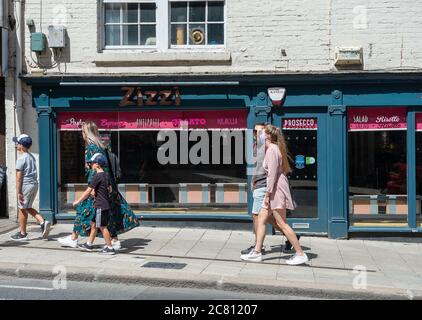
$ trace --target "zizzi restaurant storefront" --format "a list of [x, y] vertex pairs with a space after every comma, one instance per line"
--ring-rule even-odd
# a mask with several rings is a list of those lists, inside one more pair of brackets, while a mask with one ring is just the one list
[[[253, 128], [255, 123], [269, 122], [281, 128], [289, 147], [293, 171], [289, 177], [298, 209], [288, 213], [289, 222], [297, 232], [327, 235], [332, 238], [343, 238], [355, 232], [388, 233], [422, 232], [421, 204], [422, 199], [422, 101], [418, 87], [410, 84], [392, 85], [388, 79], [377, 79], [378, 86], [363, 85], [356, 79], [343, 79], [334, 85], [330, 75], [309, 78], [286, 76], [275, 77], [244, 76], [223, 81], [211, 77], [196, 82], [191, 79], [144, 79], [133, 86], [105, 78], [103, 85], [96, 79], [26, 78], [27, 82], [32, 85], [34, 106], [37, 110], [40, 145], [40, 213], [53, 220], [74, 219], [76, 213], [71, 204], [86, 188], [84, 161], [84, 143], [81, 132], [82, 122], [93, 121], [98, 125], [103, 142], [119, 157], [121, 172], [117, 185], [135, 213], [150, 221], [197, 221], [203, 224], [209, 222], [239, 223], [250, 229], [252, 201], [250, 181], [253, 170]], [[276, 87], [284, 84], [286, 95], [281, 106], [275, 105], [268, 95], [268, 88]]]

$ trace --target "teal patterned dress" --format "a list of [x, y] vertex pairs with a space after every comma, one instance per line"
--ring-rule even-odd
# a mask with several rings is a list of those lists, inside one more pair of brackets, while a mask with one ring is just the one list
[[[118, 190], [118, 187], [108, 167], [103, 170], [108, 173], [112, 188], [111, 199], [111, 209], [112, 213], [108, 229], [112, 238], [116, 237], [118, 234], [126, 232], [140, 225], [140, 222], [123, 197]], [[91, 226], [90, 225], [95, 214], [94, 203], [94, 199], [91, 195], [88, 199], [86, 199], [77, 206], [77, 215], [74, 224], [73, 231], [81, 236], [89, 236]], [[85, 153], [85, 161], [91, 158], [96, 153], [100, 153], [107, 157], [105, 151], [93, 143], [87, 146]], [[89, 184], [96, 173], [95, 170], [87, 169], [86, 174]]]

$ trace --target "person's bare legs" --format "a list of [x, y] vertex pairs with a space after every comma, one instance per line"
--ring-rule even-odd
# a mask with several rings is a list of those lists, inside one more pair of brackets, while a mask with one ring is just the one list
[[[271, 224], [274, 228], [281, 232], [283, 232], [277, 224], [274, 218], [271, 214], [269, 214], [266, 222], [267, 223]], [[257, 233], [258, 235], [257, 229], [258, 225], [259, 215], [253, 215], [253, 219], [255, 238], [255, 245], [257, 242]], [[262, 242], [264, 242], [266, 236], [266, 232], [265, 231], [264, 236]]]
[[110, 234], [107, 228], [108, 227], [101, 227], [100, 229], [103, 235], [105, 241], [108, 247], [112, 247], [111, 238]]
[[[259, 215], [254, 214], [252, 215], [253, 217], [253, 224], [255, 239], [255, 245], [257, 242], [257, 232], [259, 220]], [[265, 238], [265, 233], [264, 235], [264, 237], [263, 242]]]
[[27, 209], [19, 209], [19, 225], [21, 234], [25, 235], [27, 234], [26, 230], [28, 218], [28, 214], [26, 210]]
[[258, 221], [256, 231], [256, 240], [255, 251], [260, 253], [262, 249], [263, 243], [265, 237], [266, 231], [266, 224], [269, 216], [269, 212], [268, 209], [262, 208], [261, 209], [258, 216]]
[[283, 233], [281, 229], [277, 224], [275, 220], [273, 215], [269, 215], [268, 218], [267, 223], [271, 224], [273, 227], [282, 233]]
[[44, 223], [44, 219], [38, 212], [38, 211], [32, 208], [28, 208], [30, 209], [26, 209], [27, 212], [39, 222], [39, 224], [40, 224]]
[[94, 243], [98, 230], [96, 226], [96, 223], [95, 222], [91, 222], [91, 228], [89, 241], [91, 245]]
[[296, 235], [293, 229], [288, 225], [286, 217], [286, 209], [277, 209], [273, 210], [273, 215], [276, 223], [279, 227], [283, 233], [290, 242], [294, 248], [297, 254], [301, 256], [304, 254]]

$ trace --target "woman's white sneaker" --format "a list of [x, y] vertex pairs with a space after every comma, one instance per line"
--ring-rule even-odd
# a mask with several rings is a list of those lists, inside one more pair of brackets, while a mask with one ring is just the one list
[[308, 257], [305, 252], [302, 256], [297, 254], [296, 254], [293, 256], [288, 260], [285, 262], [289, 265], [298, 265], [303, 264], [309, 261]]
[[262, 260], [262, 254], [255, 251], [256, 250], [252, 250], [247, 254], [245, 254], [241, 255], [241, 259], [245, 261], [257, 262], [261, 262]]
[[62, 238], [59, 238], [58, 241], [61, 245], [61, 246], [66, 247], [77, 248], [78, 246], [78, 240], [72, 240], [72, 236], [70, 234], [70, 236]]

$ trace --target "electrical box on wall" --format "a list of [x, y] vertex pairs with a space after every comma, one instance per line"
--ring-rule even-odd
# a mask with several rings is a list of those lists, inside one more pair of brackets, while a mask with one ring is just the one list
[[61, 26], [49, 26], [48, 29], [48, 39], [49, 47], [52, 48], [65, 48], [66, 43], [65, 42], [65, 27]]
[[31, 51], [36, 52], [41, 52], [45, 50], [45, 46], [46, 38], [44, 34], [42, 33], [37, 32], [35, 33], [31, 33], [31, 38], [30, 36], [31, 44]]
[[363, 62], [363, 51], [361, 47], [338, 47], [336, 48], [335, 59], [335, 65], [338, 66], [362, 66]]

